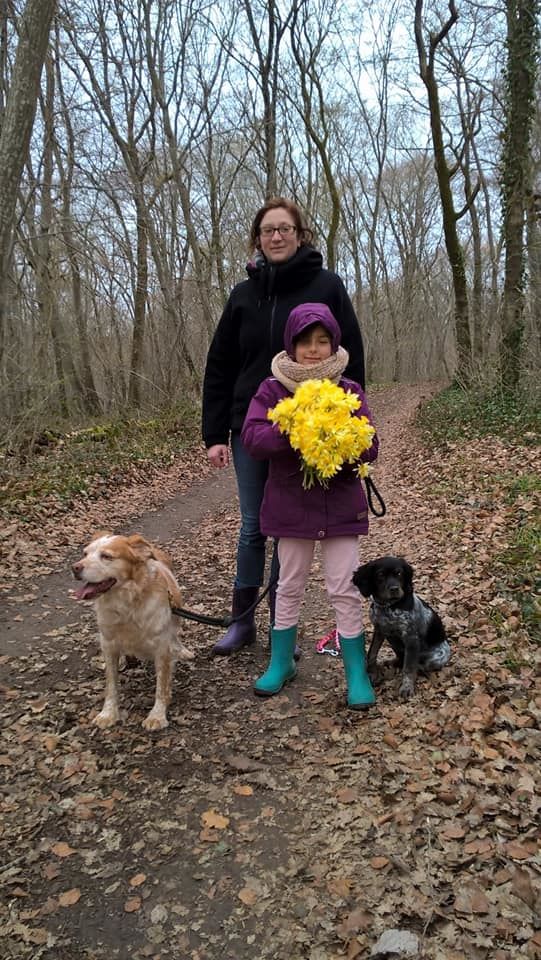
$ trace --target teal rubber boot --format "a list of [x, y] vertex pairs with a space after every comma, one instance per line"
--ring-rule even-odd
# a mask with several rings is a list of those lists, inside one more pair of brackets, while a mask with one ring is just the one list
[[344, 638], [340, 635], [340, 644], [347, 685], [347, 701], [349, 709], [363, 710], [376, 703], [376, 697], [366, 668], [365, 645], [365, 637], [364, 632], [353, 638]]
[[255, 681], [254, 693], [259, 696], [272, 696], [279, 693], [285, 684], [296, 676], [297, 670], [294, 659], [294, 654], [298, 627], [294, 626], [286, 629], [277, 629], [273, 627], [271, 633], [271, 660], [265, 673]]

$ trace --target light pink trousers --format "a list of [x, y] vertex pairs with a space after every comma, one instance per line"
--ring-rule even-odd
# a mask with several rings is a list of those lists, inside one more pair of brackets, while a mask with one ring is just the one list
[[[358, 546], [358, 536], [341, 536], [320, 541], [326, 590], [336, 615], [336, 624], [339, 634], [346, 638], [357, 637], [363, 630], [361, 595], [352, 582], [352, 575], [359, 563]], [[275, 624], [276, 629], [286, 629], [298, 623], [301, 605], [313, 558], [315, 541], [303, 539], [279, 538], [278, 551], [280, 566], [280, 573], [276, 599]]]

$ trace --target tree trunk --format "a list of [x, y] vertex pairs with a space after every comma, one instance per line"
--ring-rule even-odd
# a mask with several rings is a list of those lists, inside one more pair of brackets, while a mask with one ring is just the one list
[[442, 208], [442, 216], [446, 249], [451, 269], [453, 281], [457, 352], [457, 376], [462, 381], [468, 382], [471, 374], [471, 343], [467, 283], [463, 251], [460, 242], [457, 229], [458, 216], [454, 206], [451, 183], [454, 172], [449, 167], [446, 160], [438, 88], [434, 67], [435, 54], [436, 50], [458, 18], [454, 0], [449, 1], [450, 16], [438, 34], [431, 34], [428, 55], [422, 34], [422, 18], [423, 0], [416, 0], [415, 17], [415, 33], [421, 76], [427, 90], [432, 138], [436, 172]]
[[[137, 245], [136, 264], [136, 276], [134, 302], [134, 321], [130, 370], [128, 401], [130, 405], [140, 407], [143, 395], [142, 386], [142, 380], [144, 356], [144, 348], [148, 278], [148, 226], [147, 222], [148, 212], [143, 197], [138, 194], [135, 198], [136, 214]], [[139, 189], [142, 195], [143, 189], [142, 183]]]
[[291, 50], [298, 68], [302, 107], [298, 108], [308, 137], [314, 145], [322, 165], [330, 204], [330, 215], [326, 241], [326, 251], [327, 267], [334, 271], [336, 267], [337, 244], [341, 213], [341, 199], [331, 158], [329, 123], [324, 91], [320, 76], [320, 66], [318, 60], [318, 53], [326, 36], [326, 29], [320, 26], [320, 32], [315, 39], [311, 39], [305, 22], [299, 19], [303, 4], [298, 3], [293, 6], [290, 39]]
[[60, 42], [56, 37], [56, 76], [66, 139], [65, 161], [56, 136], [54, 140], [56, 162], [60, 175], [62, 201], [61, 220], [61, 232], [70, 268], [74, 319], [80, 353], [80, 373], [79, 388], [81, 392], [80, 401], [85, 411], [92, 415], [100, 413], [101, 407], [92, 369], [87, 326], [83, 303], [79, 242], [77, 238], [71, 209], [72, 187], [76, 156], [75, 147], [75, 138], [69, 110], [65, 100], [59, 54]]
[[539, 359], [541, 352], [541, 196], [533, 195], [530, 199], [527, 222], [527, 236], [528, 268], [530, 279], [531, 344], [533, 357], [533, 366], [538, 366]]
[[539, 38], [538, 16], [539, 12], [539, 0], [507, 0], [508, 47], [507, 76], [507, 101], [505, 141], [503, 164], [503, 196], [505, 252], [505, 271], [502, 316], [502, 341], [500, 355], [502, 384], [509, 389], [514, 389], [519, 381], [524, 322], [525, 231], [526, 215], [531, 186], [530, 140], [534, 108]]
[[11, 247], [11, 241], [18, 189], [25, 161], [29, 148], [35, 115], [41, 73], [46, 53], [50, 29], [56, 6], [56, 0], [27, 0], [20, 26], [18, 46], [0, 136], [0, 328], [4, 322], [4, 302]]

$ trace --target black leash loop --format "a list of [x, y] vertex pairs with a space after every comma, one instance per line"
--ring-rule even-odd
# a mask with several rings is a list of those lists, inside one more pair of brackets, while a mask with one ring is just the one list
[[[386, 513], [386, 505], [374, 482], [370, 477], [366, 477], [365, 481], [368, 505], [371, 512], [377, 517], [383, 517]], [[375, 508], [372, 496], [375, 496], [378, 502], [380, 507], [379, 511]]]
[[254, 611], [259, 604], [274, 586], [276, 585], [278, 578], [274, 576], [269, 582], [264, 590], [259, 596], [257, 600], [238, 617], [226, 616], [220, 618], [194, 612], [178, 607], [170, 607], [173, 614], [199, 623], [226, 628], [232, 624], [241, 620]]

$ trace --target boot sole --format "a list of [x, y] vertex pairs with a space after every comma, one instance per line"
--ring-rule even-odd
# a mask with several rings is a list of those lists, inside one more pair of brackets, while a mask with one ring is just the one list
[[242, 645], [237, 647], [230, 650], [223, 650], [212, 648], [211, 653], [212, 657], [228, 657], [238, 653], [242, 650], [252, 646], [255, 644], [255, 640], [253, 640], [242, 644]]

